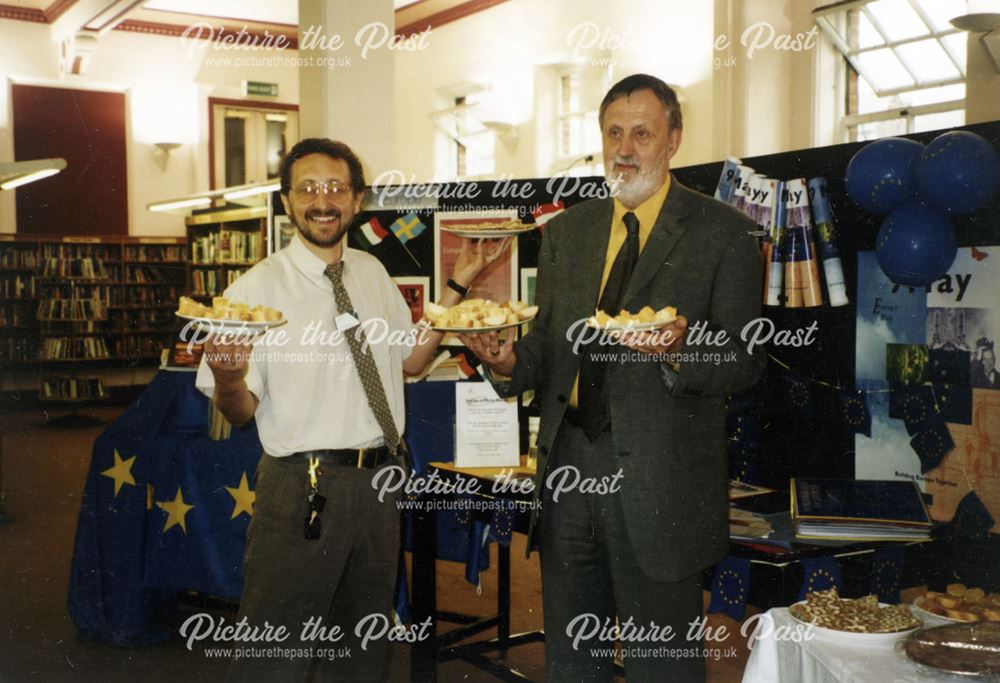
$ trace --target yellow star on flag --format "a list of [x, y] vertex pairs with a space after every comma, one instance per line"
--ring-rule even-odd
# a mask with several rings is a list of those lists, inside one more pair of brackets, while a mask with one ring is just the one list
[[135, 480], [131, 472], [131, 468], [137, 456], [133, 456], [123, 461], [117, 450], [115, 448], [113, 454], [115, 463], [112, 467], [100, 473], [114, 480], [114, 494], [116, 498], [123, 484], [136, 485]]
[[234, 519], [242, 512], [246, 512], [248, 516], [253, 516], [253, 505], [255, 501], [255, 492], [249, 489], [247, 475], [245, 471], [237, 488], [229, 487], [225, 487], [228, 492], [233, 498], [235, 502], [232, 514], [230, 519]]
[[186, 521], [185, 514], [195, 506], [186, 504], [182, 496], [182, 491], [179, 486], [174, 500], [169, 502], [159, 501], [155, 504], [160, 508], [168, 512], [168, 516], [163, 531], [164, 533], [174, 526], [179, 525], [186, 534]]

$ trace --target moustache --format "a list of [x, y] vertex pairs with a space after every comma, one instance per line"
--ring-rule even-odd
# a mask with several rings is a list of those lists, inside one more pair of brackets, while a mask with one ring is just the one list
[[613, 160], [613, 164], [616, 165], [633, 166], [638, 168], [639, 164], [638, 160], [633, 157], [629, 157], [616, 155]]
[[343, 216], [340, 211], [336, 209], [331, 209], [329, 210], [311, 210], [305, 213], [305, 217], [308, 219], [324, 218], [329, 217], [339, 219]]

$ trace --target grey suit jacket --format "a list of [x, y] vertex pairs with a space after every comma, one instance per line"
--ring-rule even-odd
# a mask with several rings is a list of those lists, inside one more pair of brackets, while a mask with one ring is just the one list
[[[622, 471], [621, 497], [628, 534], [643, 570], [654, 579], [675, 582], [723, 559], [728, 548], [727, 469], [724, 397], [751, 387], [760, 378], [766, 361], [759, 349], [751, 356], [738, 336], [744, 325], [760, 315], [762, 276], [757, 240], [747, 232], [756, 228], [749, 219], [726, 205], [688, 189], [672, 178], [669, 194], [628, 283], [624, 305], [634, 312], [646, 304], [656, 310], [671, 304], [690, 322], [706, 321], [711, 332], [725, 331], [730, 339], [724, 345], [686, 344], [678, 373], [664, 372], [660, 362], [646, 358], [611, 364], [608, 385], [614, 453]], [[494, 382], [498, 392], [507, 397], [534, 388], [540, 402], [539, 463], [535, 492], [541, 494], [551, 453], [581, 361], [566, 332], [595, 312], [614, 208], [612, 199], [595, 199], [576, 205], [549, 222], [544, 230], [538, 265], [537, 300], [540, 310], [529, 334], [515, 344], [517, 363], [509, 382]]]

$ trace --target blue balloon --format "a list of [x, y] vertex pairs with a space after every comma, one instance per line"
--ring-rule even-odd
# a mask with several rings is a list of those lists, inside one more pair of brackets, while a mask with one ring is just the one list
[[916, 170], [924, 145], [905, 138], [890, 137], [875, 141], [861, 148], [850, 160], [845, 173], [845, 181], [848, 194], [860, 207], [872, 213], [881, 214], [888, 213], [912, 196], [916, 189]]
[[876, 237], [876, 252], [879, 265], [888, 278], [894, 283], [910, 286], [922, 287], [942, 277], [952, 265], [957, 253], [957, 246], [952, 222], [948, 215], [942, 211], [915, 201], [911, 201], [893, 210], [883, 223]]
[[917, 182], [921, 198], [937, 208], [956, 214], [967, 213], [986, 206], [1000, 187], [1000, 155], [994, 145], [979, 135], [965, 131], [952, 131], [938, 136], [924, 149], [917, 171]]

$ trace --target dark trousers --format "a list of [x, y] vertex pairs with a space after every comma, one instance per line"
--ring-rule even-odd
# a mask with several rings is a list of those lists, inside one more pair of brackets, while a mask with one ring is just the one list
[[[630, 633], [622, 631], [623, 658], [628, 681], [678, 681], [703, 683], [705, 674], [701, 640], [687, 640], [688, 625], [702, 615], [701, 573], [677, 582], [652, 581], [638, 565], [625, 524], [619, 492], [609, 494], [562, 492], [554, 502], [551, 489], [545, 486], [541, 522], [541, 552], [547, 681], [583, 682], [612, 680], [615, 616], [624, 630], [629, 623], [648, 632], [639, 640], [630, 640]], [[611, 477], [619, 470], [609, 431], [602, 434], [592, 444], [578, 428], [564, 423], [555, 443], [549, 473], [559, 466], [577, 467], [582, 477]], [[595, 624], [605, 631], [586, 639]], [[665, 642], [666, 627], [671, 627], [674, 636]], [[660, 630], [652, 633], [651, 625]]]
[[[379, 501], [371, 482], [375, 471], [327, 464], [322, 467], [318, 491], [328, 499], [321, 515], [322, 532], [318, 540], [305, 540], [308, 490], [307, 462], [300, 457], [276, 458], [264, 454], [258, 466], [254, 517], [249, 527], [244, 562], [245, 583], [238, 619], [246, 617], [249, 628], [284, 625], [290, 635], [284, 642], [232, 643], [236, 647], [250, 647], [257, 651], [232, 660], [226, 681], [304, 681], [314, 674], [320, 680], [381, 681], [386, 679], [389, 641], [384, 627], [391, 624], [391, 609], [398, 568], [399, 530], [398, 493]], [[361, 639], [355, 636], [356, 625], [364, 619], [376, 636], [362, 649]], [[310, 620], [326, 629], [326, 637], [318, 630], [303, 639], [303, 628]], [[337, 626], [344, 635], [336, 641], [329, 635]]]

